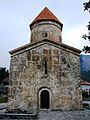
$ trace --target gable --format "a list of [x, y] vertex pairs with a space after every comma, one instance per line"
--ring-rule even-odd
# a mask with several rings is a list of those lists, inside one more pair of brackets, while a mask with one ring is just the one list
[[19, 54], [30, 49], [31, 49], [41, 46], [45, 44], [50, 44], [48, 45], [55, 46], [57, 48], [64, 49], [62, 50], [68, 51], [74, 54], [79, 55], [81, 52], [81, 50], [75, 48], [65, 44], [61, 43], [61, 44], [53, 41], [47, 40], [49, 39], [44, 39], [44, 40], [36, 42], [37, 43], [31, 43], [33, 44], [30, 43], [15, 49], [9, 52], [11, 55], [12, 56]]

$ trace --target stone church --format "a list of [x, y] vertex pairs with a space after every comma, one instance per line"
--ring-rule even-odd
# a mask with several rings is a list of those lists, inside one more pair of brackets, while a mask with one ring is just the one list
[[23, 105], [28, 111], [49, 110], [70, 110], [81, 109], [82, 107], [82, 97], [80, 87], [80, 83], [81, 79], [80, 74], [79, 55], [81, 51], [80, 50], [70, 46], [63, 43], [62, 42], [62, 31], [63, 25], [53, 13], [52, 13], [46, 6], [40, 13], [33, 21], [30, 25], [31, 35], [30, 39], [30, 43], [10, 51], [11, 58], [10, 65], [10, 72], [9, 91], [9, 95], [8, 93], [9, 100], [10, 106], [9, 104], [9, 109], [13, 109], [22, 107]]

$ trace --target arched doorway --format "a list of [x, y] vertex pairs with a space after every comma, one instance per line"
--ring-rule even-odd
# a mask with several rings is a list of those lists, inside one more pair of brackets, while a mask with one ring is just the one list
[[49, 109], [50, 105], [49, 104], [49, 98], [50, 100], [49, 96], [49, 92], [47, 90], [43, 90], [42, 92], [41, 90], [40, 99], [40, 108], [45, 109]]

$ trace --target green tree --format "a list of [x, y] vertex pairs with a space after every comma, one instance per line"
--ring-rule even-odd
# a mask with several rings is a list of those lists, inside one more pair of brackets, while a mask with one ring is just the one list
[[[88, 35], [84, 34], [86, 35], [83, 35], [83, 37], [85, 40], [89, 40], [90, 42], [90, 20], [87, 26], [88, 28]], [[83, 3], [84, 7], [84, 11], [87, 10], [88, 10], [90, 14], [90, 0], [87, 2]], [[88, 46], [84, 46], [83, 51], [86, 53], [90, 53], [90, 47]]]
[[6, 68], [0, 68], [0, 80], [2, 80], [7, 77], [9, 77], [9, 73], [7, 69], [6, 71]]

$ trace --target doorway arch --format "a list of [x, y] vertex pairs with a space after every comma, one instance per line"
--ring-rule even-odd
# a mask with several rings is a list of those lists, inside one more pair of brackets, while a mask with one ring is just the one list
[[51, 92], [49, 88], [45, 87], [41, 88], [39, 90], [39, 99], [38, 104], [39, 102], [39, 108], [42, 109], [50, 109], [51, 107]]
[[50, 107], [50, 103], [49, 105], [50, 101], [49, 103], [50, 99], [50, 96], [48, 91], [47, 90], [43, 90], [42, 92], [41, 90], [40, 99], [40, 108], [45, 109], [49, 109]]

